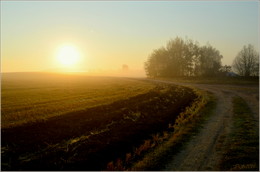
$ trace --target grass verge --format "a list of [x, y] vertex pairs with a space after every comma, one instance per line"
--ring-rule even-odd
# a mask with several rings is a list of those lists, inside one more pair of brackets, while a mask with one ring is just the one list
[[191, 136], [197, 134], [202, 125], [208, 118], [212, 113], [212, 109], [216, 107], [215, 99], [212, 94], [203, 91], [195, 90], [195, 91], [198, 96], [197, 100], [193, 104], [192, 106], [186, 108], [184, 112], [180, 114], [176, 120], [174, 126], [173, 124], [174, 132], [169, 134], [169, 140], [165, 141], [160, 144], [155, 148], [149, 152], [139, 161], [134, 164], [130, 169], [135, 171], [154, 170], [162, 170], [167, 162], [170, 158], [168, 157], [180, 151], [185, 144], [191, 139]]
[[233, 101], [234, 119], [233, 117], [234, 123], [230, 135], [229, 141], [225, 148], [225, 152], [222, 161], [220, 165], [221, 166], [221, 170], [242, 171], [248, 170], [253, 171], [259, 171], [259, 128], [256, 123], [258, 122], [254, 118], [252, 113], [246, 102], [240, 97], [234, 97]]
[[259, 85], [259, 77], [253, 77], [249, 78], [241, 77], [177, 77], [173, 78], [155, 78], [157, 79], [169, 81], [186, 83], [203, 84], [212, 84], [229, 85], [244, 85], [248, 86], [249, 85], [253, 86], [255, 85]]

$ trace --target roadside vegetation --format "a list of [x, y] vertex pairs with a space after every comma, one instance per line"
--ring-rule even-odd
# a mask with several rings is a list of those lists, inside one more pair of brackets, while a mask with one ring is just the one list
[[231, 133], [229, 137], [229, 141], [225, 148], [225, 152], [223, 156], [223, 159], [221, 163], [221, 170], [236, 171], [259, 171], [259, 128], [257, 122], [254, 117], [250, 109], [245, 101], [240, 97], [235, 97], [233, 100], [233, 108], [234, 114], [233, 121], [233, 127]]
[[244, 86], [253, 85], [251, 86], [259, 85], [259, 77], [247, 77], [249, 78], [241, 77], [229, 77], [226, 76], [222, 77], [179, 77], [169, 78], [159, 77], [154, 79], [159, 80], [171, 81], [175, 82], [186, 83], [205, 84], [212, 84], [229, 85], [246, 85]]
[[184, 145], [188, 142], [190, 138], [198, 132], [204, 121], [208, 118], [212, 111], [215, 106], [215, 99], [210, 93], [199, 90], [194, 90], [197, 96], [196, 100], [192, 104], [192, 105], [186, 108], [184, 112], [180, 113], [174, 123], [169, 123], [167, 128], [172, 130], [166, 130], [162, 132], [152, 136], [152, 138], [144, 141], [142, 145], [141, 145], [133, 150], [135, 151], [127, 153], [123, 159], [118, 159], [115, 161], [107, 164], [107, 170], [130, 170], [134, 171], [153, 170], [162, 170], [163, 164], [165, 165], [169, 159], [168, 156], [176, 153], [181, 150]]

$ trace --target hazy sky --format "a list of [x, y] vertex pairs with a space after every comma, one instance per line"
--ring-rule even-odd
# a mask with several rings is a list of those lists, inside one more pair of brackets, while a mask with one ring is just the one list
[[63, 67], [56, 61], [58, 48], [64, 44], [69, 44], [74, 46], [80, 54], [81, 63], [77, 65], [77, 70], [83, 71], [87, 71], [91, 69], [101, 69], [105, 70], [112, 69], [120, 69], [123, 64], [127, 64], [131, 70], [143, 69], [143, 65], [152, 50], [165, 45], [168, 40], [177, 36], [184, 38], [187, 37], [199, 42], [202, 46], [208, 42], [214, 47], [219, 50], [223, 57], [222, 63], [230, 65], [238, 52], [242, 49], [243, 45], [253, 44], [257, 50], [259, 46], [259, 1], [148, 1], [58, 1], [54, 2], [50, 1], [25, 1], [21, 2], [9, 1], [1, 1], [1, 67], [2, 72], [26, 71], [37, 71], [48, 70]]

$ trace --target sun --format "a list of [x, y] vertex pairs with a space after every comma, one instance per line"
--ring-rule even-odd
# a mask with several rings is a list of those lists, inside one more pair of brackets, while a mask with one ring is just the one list
[[57, 59], [59, 63], [60, 64], [64, 67], [72, 67], [74, 66], [79, 62], [80, 58], [80, 54], [76, 47], [75, 47], [71, 45], [63, 45], [65, 46], [61, 46], [58, 50], [57, 57]]

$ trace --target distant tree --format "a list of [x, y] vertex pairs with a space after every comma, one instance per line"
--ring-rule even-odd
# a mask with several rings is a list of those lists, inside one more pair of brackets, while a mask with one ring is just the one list
[[128, 71], [129, 69], [128, 65], [124, 64], [122, 66], [122, 70], [124, 71]]
[[232, 68], [230, 65], [225, 65], [220, 68], [218, 76], [228, 76], [233, 75]]
[[147, 76], [151, 77], [166, 76], [167, 76], [167, 72], [168, 64], [167, 64], [169, 60], [168, 59], [168, 53], [163, 46], [162, 48], [156, 49], [152, 52], [152, 53], [148, 58], [147, 62], [145, 62], [145, 69]]
[[220, 70], [223, 72], [227, 73], [232, 71], [232, 67], [229, 65], [226, 65], [222, 66]]
[[193, 41], [189, 39], [184, 40], [178, 37], [177, 36], [174, 40], [170, 40], [167, 44], [166, 49], [168, 51], [169, 59], [168, 68], [168, 72], [169, 76], [190, 76], [194, 75], [194, 70], [193, 72], [194, 66], [194, 60], [197, 55], [197, 53], [198, 45]]
[[167, 43], [166, 48], [167, 52], [168, 50], [169, 60], [168, 65], [167, 72], [169, 76], [179, 76], [183, 74], [182, 72], [184, 67], [183, 61], [184, 62], [183, 56], [185, 49], [185, 44], [183, 40], [181, 38], [177, 37], [173, 40], [171, 40]]
[[185, 60], [185, 71], [184, 75], [187, 76], [194, 76], [195, 74], [195, 69], [196, 59], [198, 59], [199, 55], [199, 51], [200, 47], [199, 47], [198, 43], [191, 40], [186, 40], [186, 45], [185, 58], [184, 56]]
[[145, 69], [147, 76], [152, 77], [165, 77], [188, 76], [215, 76], [218, 72], [221, 66], [221, 61], [222, 55], [220, 55], [219, 51], [209, 45], [201, 47], [196, 43], [192, 40], [188, 39], [184, 40], [178, 37], [169, 41], [168, 41], [165, 48], [163, 47], [154, 50], [145, 63]]
[[203, 76], [215, 76], [218, 74], [221, 67], [221, 60], [223, 57], [220, 53], [219, 51], [214, 48], [209, 44], [208, 45], [201, 47], [200, 50], [196, 66], [199, 69], [195, 70], [197, 71], [196, 75]]
[[233, 62], [233, 64], [232, 66], [235, 72], [237, 72], [239, 75], [247, 77], [252, 76], [259, 76], [259, 54], [250, 43], [248, 46], [244, 46], [242, 50], [238, 53]]

